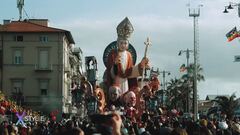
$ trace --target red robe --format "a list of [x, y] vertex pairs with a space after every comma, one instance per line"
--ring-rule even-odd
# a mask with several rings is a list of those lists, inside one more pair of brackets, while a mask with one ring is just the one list
[[137, 83], [137, 79], [136, 77], [140, 76], [142, 72], [141, 72], [142, 70], [139, 63], [136, 67], [135, 65], [134, 67], [133, 62], [132, 56], [130, 52], [126, 51], [127, 62], [126, 63], [126, 67], [125, 71], [124, 71], [121, 63], [117, 64], [115, 64], [115, 60], [118, 54], [116, 50], [114, 50], [109, 54], [108, 58], [107, 69], [107, 79], [108, 87], [112, 86], [113, 84], [119, 86], [119, 83], [117, 77], [123, 78], [127, 78], [128, 80], [128, 90], [134, 87], [138, 86]]

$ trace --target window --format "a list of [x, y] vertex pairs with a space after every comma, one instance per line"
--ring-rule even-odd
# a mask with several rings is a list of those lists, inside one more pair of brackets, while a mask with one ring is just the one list
[[48, 90], [49, 80], [40, 80], [39, 83], [40, 91], [41, 95], [47, 95], [48, 94]]
[[15, 49], [13, 52], [13, 64], [23, 64], [23, 55], [22, 57], [23, 54], [21, 49]]
[[48, 36], [40, 36], [40, 42], [44, 43], [48, 42]]
[[18, 105], [22, 105], [20, 104], [24, 102], [23, 89], [23, 81], [25, 80], [21, 79], [13, 79], [11, 80], [12, 84], [12, 94], [11, 92], [13, 100], [15, 100], [17, 104]]
[[23, 40], [23, 36], [22, 35], [18, 35], [14, 37], [14, 40], [18, 42], [22, 42]]
[[38, 62], [39, 66], [39, 69], [49, 69], [49, 54], [48, 50], [39, 50], [39, 64]]
[[23, 91], [23, 80], [21, 79], [15, 79], [13, 80], [12, 81], [12, 92], [17, 94], [18, 93], [22, 93]]

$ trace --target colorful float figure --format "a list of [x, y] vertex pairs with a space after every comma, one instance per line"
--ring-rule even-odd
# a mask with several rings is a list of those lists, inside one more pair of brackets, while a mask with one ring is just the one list
[[106, 66], [106, 69], [103, 81], [104, 80], [107, 87], [107, 91], [108, 98], [107, 96], [108, 101], [110, 100], [111, 96], [110, 91], [112, 92], [112, 87], [114, 86], [118, 87], [119, 92], [115, 92], [120, 94], [121, 99], [123, 99], [123, 95], [132, 89], [136, 87], [138, 87], [138, 83], [137, 78], [138, 77], [142, 76], [144, 67], [149, 67], [148, 64], [148, 60], [146, 57], [141, 60], [141, 62], [135, 65], [137, 56], [136, 52], [133, 46], [130, 44], [129, 39], [131, 35], [134, 30], [132, 25], [127, 17], [117, 26], [117, 41], [115, 41], [109, 44], [104, 51], [103, 58], [104, 65]]

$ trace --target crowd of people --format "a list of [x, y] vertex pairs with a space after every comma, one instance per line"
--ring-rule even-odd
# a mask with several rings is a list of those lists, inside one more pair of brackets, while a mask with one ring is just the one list
[[[233, 120], [228, 120], [224, 115], [219, 119], [210, 119], [209, 117], [205, 116], [200, 117], [199, 121], [193, 121], [192, 117], [185, 117], [182, 112], [177, 110], [159, 106], [159, 104], [151, 104], [143, 106], [137, 106], [135, 102], [140, 103], [141, 96], [144, 100], [144, 102], [154, 98], [154, 91], [148, 87], [144, 87], [142, 90], [136, 89], [125, 94], [123, 99], [113, 94], [110, 103], [111, 107], [103, 112], [97, 112], [93, 113], [89, 111], [85, 117], [81, 117], [62, 115], [62, 120], [57, 120], [54, 116], [59, 112], [54, 111], [45, 119], [35, 119], [18, 123], [19, 118], [16, 115], [16, 111], [20, 116], [22, 112], [27, 112], [27, 115], [34, 116], [39, 116], [40, 114], [34, 111], [18, 106], [13, 102], [5, 98], [4, 94], [1, 94], [1, 104], [0, 104], [2, 111], [1, 115], [0, 135], [85, 135], [98, 135], [96, 134], [105, 135], [236, 135], [240, 134], [240, 125], [239, 120], [236, 116]], [[2, 119], [10, 113], [15, 118]], [[140, 94], [133, 95], [136, 91]]]
[[156, 112], [148, 112], [144, 113], [141, 117], [141, 121], [139, 122], [134, 121], [130, 118], [125, 115], [118, 112], [114, 112], [107, 114], [93, 114], [89, 115], [84, 118], [75, 117], [67, 118], [63, 118], [59, 121], [48, 119], [44, 121], [35, 121], [27, 122], [25, 126], [12, 121], [3, 121], [0, 126], [0, 135], [240, 135], [240, 123], [238, 118], [236, 117], [232, 120], [227, 120], [224, 114], [220, 119], [211, 119], [205, 116], [201, 116], [199, 120], [195, 121], [190, 117], [185, 117], [180, 113], [176, 113], [171, 110], [166, 110], [162, 111], [161, 109]]

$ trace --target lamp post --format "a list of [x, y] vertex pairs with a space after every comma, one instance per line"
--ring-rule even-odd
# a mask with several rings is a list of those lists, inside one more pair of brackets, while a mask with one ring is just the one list
[[163, 86], [162, 99], [162, 107], [164, 104], [164, 91], [166, 91], [166, 86], [165, 88], [166, 84], [166, 79], [165, 81], [166, 74], [169, 75], [171, 74], [170, 71], [168, 71], [162, 70], [164, 71], [160, 71], [160, 75], [162, 72], [163, 78]]
[[[189, 74], [188, 67], [189, 69], [189, 65], [190, 51], [192, 54], [193, 50], [189, 50], [187, 47], [187, 50], [180, 50], [178, 55], [180, 56], [182, 53], [186, 53], [187, 65], [187, 74]], [[187, 80], [187, 85], [188, 83], [187, 88], [187, 98], [186, 101], [187, 99], [186, 103], [187, 101], [186, 108], [186, 112], [190, 113], [190, 95], [189, 84], [189, 80]]]
[[240, 18], [240, 3], [238, 3], [230, 2], [228, 6], [225, 6], [225, 8], [223, 12], [224, 13], [228, 13], [230, 12], [227, 10], [231, 9], [229, 10], [234, 9], [234, 7], [237, 7], [238, 9], [238, 15]]
[[198, 9], [190, 9], [189, 7], [189, 17], [193, 17], [193, 22], [194, 26], [193, 24], [194, 30], [194, 83], [193, 81], [194, 86], [193, 93], [193, 107], [194, 121], [197, 121], [198, 117], [197, 114], [198, 116], [198, 111], [197, 94], [197, 59], [198, 55], [197, 57], [198, 51], [198, 38], [199, 40], [198, 33], [198, 18], [200, 15], [200, 6], [203, 6], [199, 4]]

